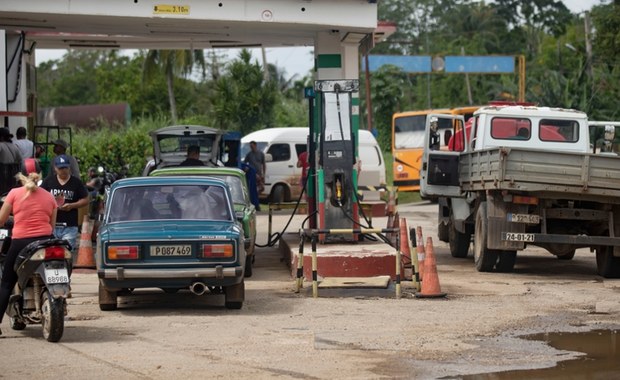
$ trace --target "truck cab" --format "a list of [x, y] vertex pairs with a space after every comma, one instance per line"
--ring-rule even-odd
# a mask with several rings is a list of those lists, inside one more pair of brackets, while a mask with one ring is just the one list
[[[530, 245], [542, 247], [562, 260], [571, 260], [577, 248], [588, 247], [596, 253], [597, 271], [603, 277], [620, 278], [620, 221], [620, 156], [612, 150], [620, 122], [591, 122], [582, 111], [526, 105], [492, 105], [480, 108], [467, 123], [462, 117], [438, 114], [428, 117], [425, 133], [425, 146], [421, 174], [421, 196], [438, 199], [438, 234], [440, 239], [449, 243], [452, 257], [467, 257], [473, 236], [474, 261], [479, 271], [512, 271], [517, 253]], [[440, 134], [446, 123], [452, 126], [448, 143], [441, 144]], [[601, 145], [598, 138], [591, 145], [590, 136], [605, 135]]]

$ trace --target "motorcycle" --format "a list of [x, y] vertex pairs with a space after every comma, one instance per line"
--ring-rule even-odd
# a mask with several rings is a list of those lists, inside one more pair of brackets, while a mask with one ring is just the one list
[[121, 178], [125, 177], [127, 169], [126, 165], [121, 166], [121, 171], [118, 173], [112, 172], [99, 156], [93, 156], [100, 163], [95, 170], [95, 167], [89, 169], [89, 180], [86, 185], [88, 190], [91, 195], [91, 201], [89, 207], [89, 215], [91, 219], [98, 220], [99, 215], [103, 210], [103, 204], [108, 190], [112, 183]]
[[[17, 283], [10, 297], [6, 313], [10, 320], [10, 327], [14, 330], [24, 330], [28, 324], [41, 324], [44, 338], [50, 342], [58, 342], [62, 337], [64, 330], [64, 318], [66, 314], [66, 299], [70, 293], [71, 257], [70, 245], [67, 240], [51, 238], [36, 241], [30, 244], [20, 251], [16, 260], [14, 268], [18, 277]], [[6, 250], [5, 244], [9, 243], [5, 238], [2, 251]], [[0, 271], [5, 266], [3, 261], [0, 266]]]

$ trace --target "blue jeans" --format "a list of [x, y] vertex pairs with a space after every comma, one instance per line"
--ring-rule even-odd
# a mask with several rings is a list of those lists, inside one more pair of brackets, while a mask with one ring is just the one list
[[72, 252], [75, 253], [77, 245], [76, 246], [78, 231], [78, 226], [56, 226], [54, 232], [55, 238], [64, 239], [70, 243]]

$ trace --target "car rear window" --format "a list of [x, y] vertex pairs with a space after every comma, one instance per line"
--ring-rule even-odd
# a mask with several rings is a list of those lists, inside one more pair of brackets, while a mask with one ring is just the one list
[[217, 185], [208, 186], [188, 185], [181, 185], [167, 186], [153, 185], [151, 186], [139, 186], [118, 188], [112, 194], [109, 203], [109, 210], [107, 216], [108, 222], [167, 219], [194, 220], [215, 220], [228, 221], [232, 220], [230, 208], [230, 202], [224, 187]]
[[161, 153], [186, 152], [188, 147], [193, 145], [198, 147], [199, 145], [201, 153], [211, 153], [216, 134], [195, 134], [193, 135], [186, 136], [170, 135], [162, 135], [158, 137], [159, 146]]

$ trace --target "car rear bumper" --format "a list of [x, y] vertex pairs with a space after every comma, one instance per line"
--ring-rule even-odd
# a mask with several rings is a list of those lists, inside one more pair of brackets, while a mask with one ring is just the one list
[[119, 267], [103, 269], [98, 269], [98, 277], [105, 280], [107, 279], [119, 281], [141, 279], [194, 279], [198, 280], [205, 279], [211, 279], [220, 280], [228, 278], [243, 278], [244, 270], [242, 266], [228, 267], [217, 266], [212, 268], [171, 269], [139, 269]]

